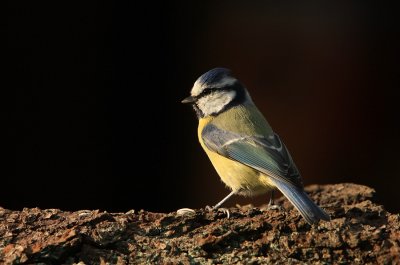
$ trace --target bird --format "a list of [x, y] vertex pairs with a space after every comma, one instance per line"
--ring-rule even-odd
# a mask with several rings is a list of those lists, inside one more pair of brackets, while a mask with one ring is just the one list
[[326, 212], [313, 202], [304, 189], [302, 178], [288, 150], [278, 135], [274, 132], [262, 113], [258, 110], [245, 86], [231, 74], [231, 70], [220, 67], [209, 70], [200, 76], [194, 83], [189, 96], [182, 100], [182, 103], [189, 104], [193, 107], [199, 122], [197, 132], [199, 142], [207, 155], [222, 181], [232, 191], [211, 209], [217, 209], [233, 195], [252, 196], [271, 193], [270, 205], [273, 204], [273, 192], [277, 189], [291, 202], [309, 224], [314, 224], [322, 220], [329, 221], [330, 217]]

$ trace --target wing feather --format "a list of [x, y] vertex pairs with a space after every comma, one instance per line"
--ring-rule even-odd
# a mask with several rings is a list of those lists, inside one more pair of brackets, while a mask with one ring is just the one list
[[202, 130], [202, 138], [205, 145], [212, 151], [253, 168], [279, 181], [287, 183], [296, 187], [302, 187], [301, 177], [289, 153], [277, 134], [272, 134], [267, 137], [259, 136], [246, 136], [232, 132], [223, 130], [214, 125], [210, 124]]

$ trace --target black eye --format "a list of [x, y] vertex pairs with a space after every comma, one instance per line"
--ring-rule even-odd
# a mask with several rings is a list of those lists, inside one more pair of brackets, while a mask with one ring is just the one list
[[203, 93], [208, 94], [209, 94], [217, 90], [216, 88], [205, 88], [207, 89], [203, 90]]
[[208, 87], [210, 88], [206, 88], [200, 93], [199, 97], [201, 97], [212, 93], [216, 91], [227, 91], [232, 90], [228, 87], [217, 88], [213, 87]]
[[200, 97], [210, 94], [218, 89], [214, 88], [206, 88], [199, 94], [199, 98]]

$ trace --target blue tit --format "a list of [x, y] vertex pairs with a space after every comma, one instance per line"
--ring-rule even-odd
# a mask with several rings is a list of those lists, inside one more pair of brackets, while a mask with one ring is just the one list
[[181, 101], [192, 105], [199, 120], [198, 131], [198, 138], [200, 143], [223, 182], [231, 189], [231, 193], [212, 208], [218, 208], [233, 195], [239, 195], [250, 196], [263, 194], [277, 189], [282, 192], [306, 220], [310, 224], [316, 223], [320, 220], [330, 220], [329, 215], [312, 201], [304, 190], [301, 176], [290, 154], [278, 135], [274, 132], [262, 114], [254, 104], [247, 90], [236, 78], [232, 76], [230, 70], [223, 68], [215, 68], [201, 75], [195, 82], [190, 96]]

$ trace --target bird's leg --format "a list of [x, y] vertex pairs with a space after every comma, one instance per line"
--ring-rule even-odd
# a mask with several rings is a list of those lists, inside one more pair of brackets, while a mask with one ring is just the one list
[[268, 209], [273, 210], [279, 210], [282, 208], [278, 205], [275, 205], [274, 200], [274, 194], [275, 190], [271, 190], [269, 203], [268, 204]]
[[270, 207], [274, 205], [274, 190], [272, 190], [270, 194], [270, 199], [268, 205], [268, 207]]
[[218, 203], [212, 208], [217, 209], [226, 201], [237, 192], [233, 191], [230, 193]]
[[219, 209], [227, 215], [227, 218], [231, 217], [230, 216], [229, 210], [226, 208], [220, 208], [220, 206], [232, 196], [237, 192], [235, 191], [233, 191], [230, 193], [224, 198], [214, 206], [212, 207], [206, 206], [206, 209], [210, 211], [213, 210]]

